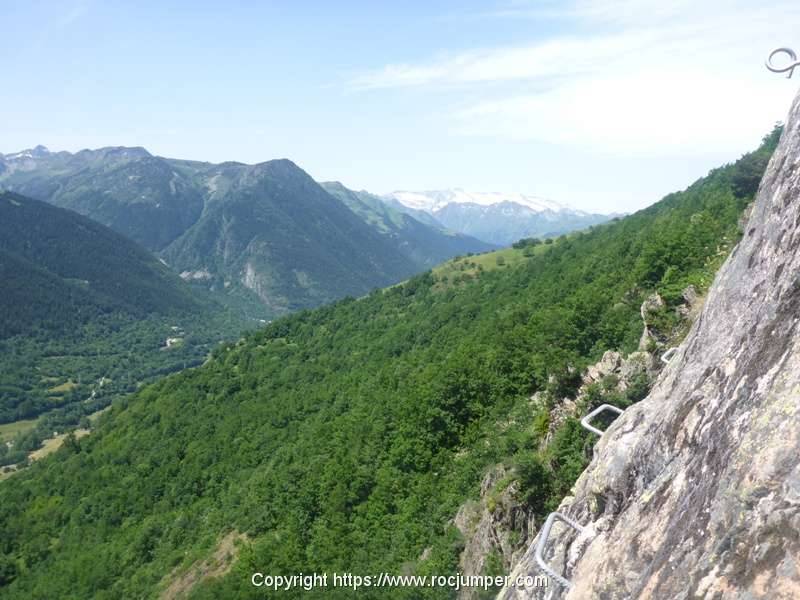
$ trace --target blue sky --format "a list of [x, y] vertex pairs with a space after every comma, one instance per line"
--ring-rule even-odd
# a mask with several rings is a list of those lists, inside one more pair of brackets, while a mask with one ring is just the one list
[[281, 157], [291, 158], [318, 180], [336, 179], [354, 188], [380, 192], [458, 187], [478, 191], [514, 191], [546, 197], [590, 211], [633, 211], [685, 186], [715, 166], [755, 147], [763, 134], [786, 115], [798, 82], [767, 72], [762, 63], [773, 47], [800, 43], [800, 6], [787, 2], [613, 0], [461, 2], [159, 2], [3, 0], [0, 4], [2, 75], [0, 152], [12, 152], [41, 143], [57, 151], [116, 145], [140, 145], [159, 155], [214, 161], [258, 162]]

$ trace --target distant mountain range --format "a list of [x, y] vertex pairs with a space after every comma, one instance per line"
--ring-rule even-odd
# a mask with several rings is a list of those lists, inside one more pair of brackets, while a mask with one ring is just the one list
[[477, 193], [455, 189], [429, 192], [396, 192], [382, 197], [363, 191], [352, 191], [337, 182], [319, 184], [290, 160], [275, 160], [253, 165], [231, 162], [218, 164], [158, 157], [139, 147], [110, 147], [76, 152], [50, 152], [44, 145], [0, 157], [0, 188], [76, 211], [106, 225], [155, 253], [185, 280], [216, 292], [250, 317], [268, 319], [287, 312], [317, 306], [345, 296], [360, 296], [372, 289], [393, 284], [457, 255], [485, 252], [527, 237], [550, 237], [606, 221], [613, 216], [586, 213], [549, 200], [521, 194]]
[[374, 196], [328, 183], [325, 189], [290, 160], [275, 160], [253, 165], [231, 162], [216, 164], [157, 157], [143, 148], [112, 147], [76, 152], [51, 152], [41, 145], [29, 150], [0, 156], [0, 187], [86, 215], [154, 251], [185, 280], [218, 292], [252, 317], [269, 318], [294, 310], [316, 306], [348, 295], [359, 296], [374, 288], [393, 284], [454, 255], [490, 250], [492, 245], [449, 231], [431, 219], [420, 222], [379, 203]]
[[607, 221], [617, 215], [608, 215], [587, 213], [550, 200], [518, 193], [470, 192], [459, 189], [420, 192], [398, 191], [382, 197], [393, 207], [417, 218], [427, 215], [445, 227], [495, 245], [509, 245], [522, 238], [533, 237], [551, 237]]
[[421, 267], [432, 267], [457, 255], [495, 250], [497, 245], [482, 242], [472, 237], [449, 230], [424, 213], [420, 215], [411, 215], [394, 207], [378, 196], [365, 191], [351, 191], [338, 182], [323, 182], [322, 187], [332, 195], [339, 199], [349, 208], [393, 243], [399, 252]]

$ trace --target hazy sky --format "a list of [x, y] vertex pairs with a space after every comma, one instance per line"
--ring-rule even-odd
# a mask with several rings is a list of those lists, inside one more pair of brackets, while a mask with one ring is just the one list
[[800, 4], [793, 1], [749, 2], [630, 0], [555, 2], [497, 1], [305, 2], [57, 0], [1, 0], [0, 152], [8, 153], [42, 143], [54, 150], [138, 144], [159, 155], [215, 161], [257, 162], [280, 157], [291, 158], [318, 180], [338, 179], [350, 187], [378, 192], [459, 187], [477, 191], [517, 191], [546, 197], [584, 209], [607, 212], [635, 210], [689, 184], [711, 168], [753, 149], [775, 121], [784, 119], [800, 79], [769, 73], [763, 63], [771, 48], [793, 44], [800, 52]]

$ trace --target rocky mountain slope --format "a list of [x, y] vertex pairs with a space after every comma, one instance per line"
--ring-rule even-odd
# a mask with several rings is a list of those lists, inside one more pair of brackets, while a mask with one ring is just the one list
[[521, 194], [479, 193], [457, 189], [425, 192], [398, 191], [385, 196], [385, 200], [394, 206], [413, 215], [426, 214], [449, 229], [478, 238], [488, 243], [505, 246], [523, 238], [538, 237], [551, 237], [607, 221], [614, 216], [587, 213], [550, 200]]
[[[560, 527], [551, 534], [546, 560], [572, 584], [572, 588], [552, 583], [549, 589], [506, 588], [500, 598], [747, 598], [792, 599], [800, 596], [800, 334], [797, 329], [800, 312], [800, 108], [800, 98], [794, 102], [782, 139], [767, 169], [742, 239], [717, 275], [702, 312], [648, 397], [625, 412], [596, 443], [594, 458], [558, 510], [580, 524], [582, 532]], [[533, 544], [512, 571], [512, 575], [538, 573]]]
[[190, 174], [169, 164], [167, 160], [152, 155], [141, 147], [112, 147], [76, 152], [51, 152], [41, 145], [33, 149], [0, 157], [0, 189], [6, 189], [83, 214], [115, 230], [152, 251], [159, 251], [165, 247], [199, 218], [203, 208], [203, 189], [192, 181]]

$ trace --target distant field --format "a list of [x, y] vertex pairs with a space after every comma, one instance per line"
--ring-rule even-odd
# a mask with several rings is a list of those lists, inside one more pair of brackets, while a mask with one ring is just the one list
[[[39, 460], [54, 452], [62, 446], [69, 432], [57, 434], [52, 437], [44, 439], [40, 448], [28, 454], [28, 458], [32, 461]], [[18, 433], [33, 429], [39, 420], [33, 419], [0, 425], [0, 445], [12, 439]], [[0, 468], [0, 481], [5, 479], [25, 468], [13, 465]], [[109, 406], [95, 412], [88, 416], [91, 423], [95, 423], [103, 413], [107, 412], [111, 407]], [[88, 429], [79, 428], [74, 430], [75, 437], [79, 439], [92, 432]]]
[[[68, 433], [64, 433], [48, 439], [44, 441], [43, 447], [33, 452], [29, 456], [31, 460], [39, 460], [52, 453], [62, 446]], [[91, 432], [86, 429], [78, 429], [74, 431], [75, 439], [79, 439], [89, 434]]]
[[5, 442], [10, 440], [17, 434], [31, 429], [37, 424], [37, 419], [30, 420], [17, 421], [12, 423], [0, 424], [0, 442]]
[[61, 384], [48, 389], [48, 393], [53, 394], [59, 394], [70, 391], [79, 385], [71, 380], [69, 380]]
[[476, 277], [482, 272], [503, 269], [512, 268], [544, 253], [552, 245], [542, 244], [537, 246], [518, 249], [512, 247], [477, 255], [458, 257], [436, 267], [431, 271], [442, 288], [447, 288], [462, 281]]
[[14, 467], [4, 467], [0, 468], [0, 481], [2, 481], [6, 479], [15, 473], [16, 471]]

